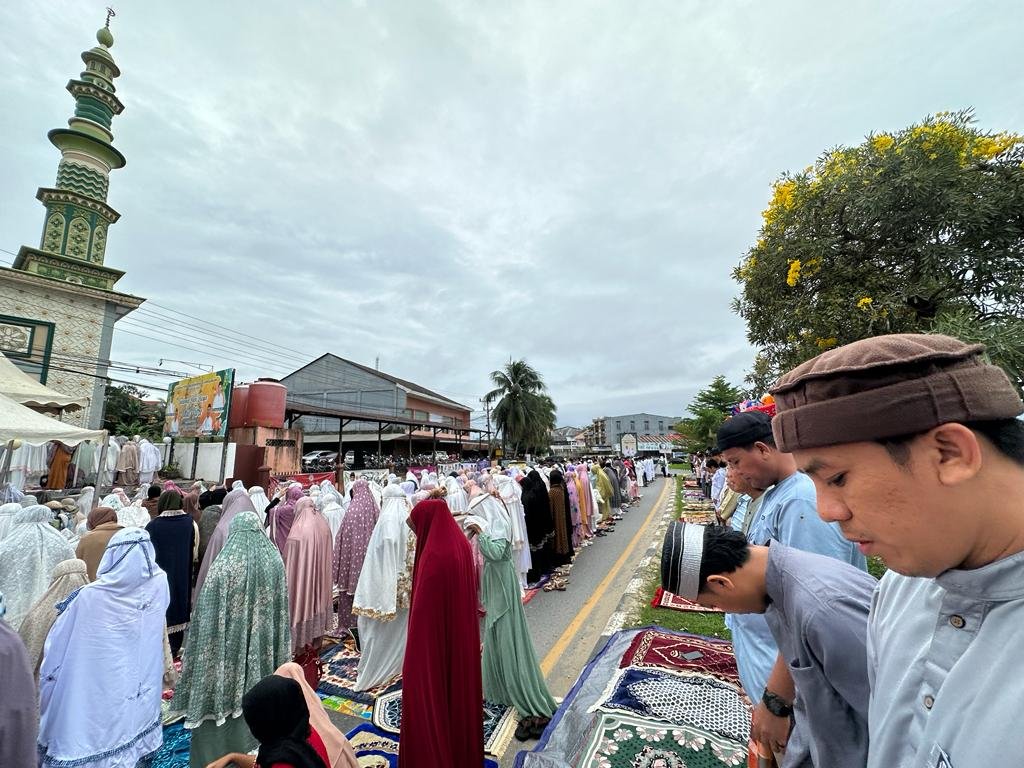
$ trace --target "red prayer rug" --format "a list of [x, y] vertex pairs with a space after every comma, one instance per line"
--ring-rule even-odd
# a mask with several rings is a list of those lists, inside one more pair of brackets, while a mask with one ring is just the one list
[[665, 590], [659, 586], [655, 591], [654, 595], [651, 601], [651, 606], [657, 608], [662, 608], [684, 612], [713, 612], [722, 613], [721, 609], [706, 607], [681, 597]]
[[649, 630], [638, 634], [625, 653], [620, 663], [620, 668], [631, 667], [668, 669], [672, 671], [705, 674], [732, 684], [741, 689], [732, 643], [691, 635], [681, 635]]

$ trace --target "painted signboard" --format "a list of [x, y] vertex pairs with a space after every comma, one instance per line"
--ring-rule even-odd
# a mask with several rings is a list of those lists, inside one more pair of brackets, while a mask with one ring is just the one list
[[177, 438], [224, 438], [227, 431], [231, 394], [234, 381], [234, 369], [229, 369], [205, 374], [177, 381], [169, 386], [163, 435]]
[[622, 435], [620, 439], [620, 452], [623, 456], [628, 458], [636, 455], [638, 448], [638, 442], [636, 434], [628, 433]]

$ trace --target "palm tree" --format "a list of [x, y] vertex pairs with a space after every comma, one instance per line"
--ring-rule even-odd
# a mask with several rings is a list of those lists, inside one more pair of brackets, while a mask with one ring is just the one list
[[547, 394], [545, 385], [539, 373], [524, 360], [510, 361], [502, 369], [492, 372], [490, 376], [495, 388], [486, 394], [484, 399], [488, 404], [498, 401], [492, 415], [497, 427], [502, 433], [503, 441], [510, 445], [513, 456], [518, 454], [519, 449], [524, 447], [541, 448], [547, 445], [549, 430], [555, 426], [555, 405]]

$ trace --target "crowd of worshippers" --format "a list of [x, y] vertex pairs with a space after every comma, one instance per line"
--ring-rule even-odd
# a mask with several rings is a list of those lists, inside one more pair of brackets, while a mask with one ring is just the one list
[[[563, 590], [575, 554], [610, 530], [656, 475], [653, 460], [613, 460], [572, 464], [463, 469], [444, 477], [428, 472], [391, 475], [382, 483], [352, 475], [345, 493], [328, 480], [307, 490], [297, 483], [283, 484], [268, 497], [262, 487], [178, 487], [174, 482], [140, 487], [132, 499], [119, 487], [94, 504], [94, 489], [48, 506], [30, 496], [0, 508], [0, 766], [97, 766], [132, 766], [162, 746], [161, 721], [178, 718], [190, 733], [190, 766], [357, 766], [350, 744], [330, 723], [314, 692], [309, 672], [327, 637], [350, 633], [360, 652], [355, 690], [367, 691], [403, 675], [402, 766], [481, 765], [482, 699], [515, 707], [522, 719], [515, 735], [522, 740], [539, 737], [557, 708], [540, 670], [523, 609], [524, 590], [545, 580]], [[161, 697], [172, 689], [168, 712], [161, 714]]]
[[[661, 562], [663, 587], [679, 596], [726, 611], [743, 688], [754, 704], [752, 735], [766, 764], [844, 768], [978, 768], [1021, 763], [1024, 733], [1014, 726], [1022, 665], [1018, 641], [1024, 615], [1024, 410], [1018, 391], [1003, 371], [986, 360], [983, 347], [940, 335], [907, 334], [875, 337], [829, 351], [785, 374], [773, 387], [777, 416], [745, 411], [726, 421], [717, 433], [717, 456], [726, 466], [718, 509], [721, 524], [704, 526], [675, 521], [666, 533]], [[865, 571], [867, 555], [887, 568], [879, 582]]]

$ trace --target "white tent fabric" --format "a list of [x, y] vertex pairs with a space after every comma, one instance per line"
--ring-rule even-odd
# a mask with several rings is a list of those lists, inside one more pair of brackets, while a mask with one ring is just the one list
[[26, 443], [38, 445], [57, 440], [69, 446], [74, 446], [81, 442], [88, 440], [98, 441], [106, 434], [100, 430], [87, 430], [67, 424], [33, 410], [17, 402], [6, 395], [0, 394], [0, 442], [4, 443], [18, 439]]
[[74, 398], [63, 394], [39, 382], [24, 372], [0, 353], [0, 393], [25, 406], [49, 410], [79, 410], [87, 404], [89, 398]]

